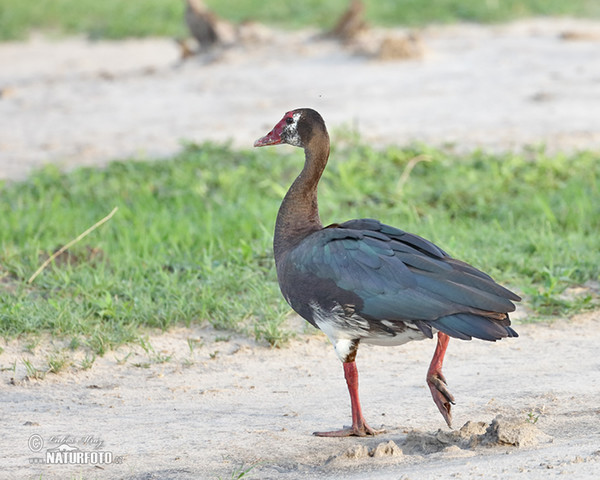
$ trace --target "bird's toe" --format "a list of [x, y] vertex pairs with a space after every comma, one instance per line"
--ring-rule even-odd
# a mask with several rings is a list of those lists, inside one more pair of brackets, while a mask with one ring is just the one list
[[451, 405], [456, 403], [453, 396], [449, 391], [444, 376], [439, 372], [428, 377], [427, 381], [433, 400], [450, 428], [452, 423]]

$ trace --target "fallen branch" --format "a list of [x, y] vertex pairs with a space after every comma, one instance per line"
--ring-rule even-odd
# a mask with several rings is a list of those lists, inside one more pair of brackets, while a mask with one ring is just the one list
[[38, 275], [57, 257], [73, 245], [78, 242], [94, 230], [106, 222], [115, 214], [119, 207], [115, 207], [109, 214], [97, 222], [92, 226], [82, 233], [77, 237], [66, 244], [49, 257], [38, 269], [29, 279], [27, 283], [31, 284]]

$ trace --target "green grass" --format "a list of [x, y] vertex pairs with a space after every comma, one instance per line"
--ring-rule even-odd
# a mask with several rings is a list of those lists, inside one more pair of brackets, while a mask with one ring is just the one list
[[[191, 145], [175, 158], [152, 162], [114, 162], [104, 169], [82, 168], [65, 174], [50, 166], [24, 181], [0, 186], [0, 336], [31, 335], [33, 350], [42, 331], [71, 341], [72, 348], [87, 347], [97, 356], [124, 342], [140, 342], [154, 362], [161, 360], [143, 337], [147, 328], [167, 329], [175, 325], [209, 324], [219, 329], [241, 332], [278, 346], [291, 335], [283, 326], [289, 310], [278, 290], [271, 248], [274, 221], [281, 198], [303, 163], [300, 149], [273, 148], [238, 152], [224, 145]], [[453, 255], [476, 265], [525, 295], [527, 304], [539, 315], [565, 315], [595, 306], [598, 298], [591, 294], [569, 299], [563, 296], [564, 288], [600, 278], [600, 162], [594, 153], [549, 156], [540, 150], [517, 155], [496, 156], [480, 152], [461, 157], [424, 147], [378, 151], [350, 140], [334, 152], [320, 187], [321, 217], [325, 223], [369, 216], [429, 238]], [[107, 214], [114, 206], [120, 207], [116, 215], [52, 263], [30, 285], [26, 281], [46, 257]], [[411, 159], [422, 153], [431, 161], [416, 163], [405, 183], [399, 182]]]
[[[33, 30], [41, 30], [47, 33], [68, 34], [86, 34], [93, 38], [119, 38], [155, 35], [164, 36], [182, 36], [185, 32], [183, 21], [183, 0], [151, 0], [135, 1], [113, 0], [0, 0], [0, 40], [23, 39]], [[499, 22], [527, 16], [542, 15], [568, 15], [584, 17], [600, 17], [600, 4], [595, 0], [435, 0], [427, 2], [419, 0], [365, 0], [367, 17], [372, 24], [418, 26], [434, 22], [443, 23], [462, 21], [487, 22]], [[250, 19], [287, 28], [296, 28], [310, 25], [329, 29], [347, 6], [349, 0], [308, 0], [300, 2], [288, 0], [240, 0], [234, 1], [206, 0], [206, 4], [221, 16], [235, 22]]]
[[[560, 0], [431, 0], [427, 2], [420, 0], [364, 0], [367, 20], [373, 24], [390, 26], [397, 25], [420, 26], [432, 23], [475, 22], [498, 22], [531, 16], [565, 15], [582, 16], [600, 16], [600, 6], [596, 0], [572, 0], [567, 2]], [[260, 2], [256, 0], [239, 0], [235, 2], [225, 2], [217, 0], [207, 0], [206, 4], [223, 17], [236, 21], [242, 21], [248, 18], [281, 26], [296, 27], [315, 25], [325, 28], [331, 28], [347, 7], [350, 0], [308, 0], [301, 2], [268, 0]]]
[[48, 372], [57, 374], [63, 370], [71, 364], [71, 362], [64, 352], [55, 352], [48, 356], [47, 360], [48, 368]]
[[23, 39], [33, 30], [39, 30], [52, 34], [85, 34], [93, 38], [104, 38], [115, 39], [127, 37], [162, 36], [178, 36], [184, 34], [183, 11], [183, 0], [152, 0], [134, 1], [112, 0], [41, 0], [37, 1], [19, 0], [0, 0], [0, 40]]

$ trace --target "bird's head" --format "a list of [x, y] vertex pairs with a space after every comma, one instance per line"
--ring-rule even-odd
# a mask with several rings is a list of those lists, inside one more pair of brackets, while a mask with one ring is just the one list
[[325, 124], [320, 114], [314, 110], [309, 108], [302, 108], [287, 112], [284, 116], [273, 128], [268, 134], [258, 139], [254, 144], [255, 148], [270, 145], [275, 145], [285, 143], [302, 148], [305, 148], [318, 131], [327, 135]]

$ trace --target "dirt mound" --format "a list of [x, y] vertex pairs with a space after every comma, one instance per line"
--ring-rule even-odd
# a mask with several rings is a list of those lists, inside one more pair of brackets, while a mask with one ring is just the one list
[[445, 457], [474, 456], [476, 452], [486, 448], [511, 446], [517, 448], [536, 446], [540, 443], [549, 442], [553, 438], [541, 431], [530, 421], [516, 417], [507, 417], [499, 415], [489, 423], [483, 422], [468, 421], [458, 430], [447, 431], [439, 430], [435, 433], [430, 433], [418, 431], [409, 431], [403, 439], [391, 440], [385, 442], [373, 443], [368, 439], [366, 445], [364, 439], [348, 447], [339, 454], [331, 457], [326, 463], [338, 466], [348, 465], [349, 461], [363, 461], [373, 459], [401, 461], [441, 453]]
[[403, 456], [403, 451], [394, 441], [390, 440], [387, 442], [378, 443], [375, 447], [370, 448], [365, 445], [357, 444], [351, 446], [344, 451], [341, 456], [344, 458], [353, 459], [363, 459], [369, 457], [379, 458], [384, 457], [398, 457]]
[[448, 431], [439, 430], [434, 434], [413, 431], [408, 433], [406, 440], [402, 444], [402, 450], [408, 454], [427, 454], [436, 453], [451, 447], [457, 447], [464, 450], [471, 449], [481, 446], [489, 447], [502, 446], [527, 447], [536, 445], [541, 442], [548, 441], [552, 438], [543, 433], [532, 423], [524, 419], [513, 417], [496, 416], [491, 423], [468, 421], [458, 430]]

